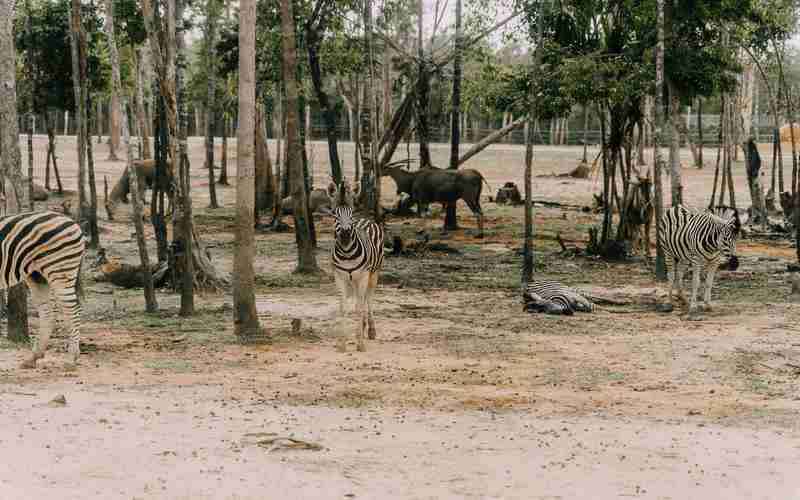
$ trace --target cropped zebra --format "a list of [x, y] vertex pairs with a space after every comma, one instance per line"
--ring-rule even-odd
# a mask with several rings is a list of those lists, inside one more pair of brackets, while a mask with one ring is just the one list
[[678, 297], [684, 301], [681, 287], [685, 270], [691, 264], [693, 271], [693, 285], [689, 308], [690, 315], [697, 313], [697, 295], [700, 284], [702, 270], [706, 271], [706, 286], [704, 296], [704, 309], [711, 310], [711, 292], [715, 272], [723, 257], [728, 257], [731, 270], [738, 268], [738, 258], [736, 254], [736, 241], [740, 233], [741, 223], [737, 211], [733, 210], [732, 216], [722, 217], [710, 212], [691, 210], [679, 205], [666, 210], [660, 221], [660, 243], [665, 253], [667, 269], [672, 277], [669, 294], [669, 300], [672, 305], [673, 289], [677, 288]]
[[[376, 333], [372, 308], [372, 299], [377, 283], [384, 256], [383, 244], [384, 238], [384, 229], [380, 224], [366, 219], [353, 217], [353, 200], [359, 196], [360, 188], [357, 184], [352, 191], [344, 181], [338, 186], [332, 182], [328, 188], [332, 208], [330, 212], [334, 219], [334, 233], [335, 239], [332, 256], [335, 279], [340, 296], [337, 324], [345, 312], [345, 303], [348, 297], [355, 296], [357, 310], [361, 316], [356, 338], [358, 351], [365, 351], [364, 331], [367, 330], [368, 339], [375, 339]], [[338, 342], [340, 351], [345, 348], [346, 340], [343, 336]]]
[[594, 304], [579, 292], [556, 281], [548, 280], [539, 280], [527, 284], [523, 290], [523, 298], [526, 303], [526, 310], [555, 314], [572, 315], [575, 311], [582, 312], [594, 312]]
[[79, 339], [81, 306], [78, 300], [76, 289], [85, 248], [85, 242], [83, 232], [77, 223], [64, 215], [48, 211], [38, 211], [12, 215], [0, 218], [0, 288], [6, 289], [24, 281], [28, 285], [34, 300], [39, 306], [38, 310], [40, 321], [39, 335], [33, 337], [31, 357], [22, 363], [21, 368], [34, 368], [38, 360], [43, 358], [52, 332], [52, 327], [49, 308], [51, 292], [58, 303], [69, 331], [68, 351], [73, 363], [77, 362], [79, 354]]

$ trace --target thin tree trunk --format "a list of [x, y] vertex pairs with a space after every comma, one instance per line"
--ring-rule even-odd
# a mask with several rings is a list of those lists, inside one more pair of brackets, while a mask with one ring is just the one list
[[216, 0], [208, 0], [206, 16], [206, 67], [207, 83], [205, 109], [206, 114], [205, 143], [205, 159], [208, 172], [210, 204], [209, 208], [214, 209], [219, 208], [217, 197], [214, 169], [214, 119], [216, 96], [216, 60], [215, 51], [217, 20], [219, 7]]
[[[455, 54], [453, 60], [453, 82], [452, 99], [451, 122], [451, 147], [449, 169], [457, 170], [459, 162], [460, 130], [461, 84], [462, 74], [462, 49], [461, 45], [462, 1], [456, 0], [455, 9]], [[444, 226], [446, 230], [454, 230], [458, 229], [456, 210], [456, 202], [447, 203]]]
[[81, 53], [81, 49], [84, 45], [81, 41], [84, 36], [81, 18], [81, 4], [79, 0], [72, 0], [71, 21], [71, 46], [73, 77], [74, 97], [76, 101], [76, 111], [78, 163], [78, 219], [81, 223], [86, 220], [87, 205], [86, 182], [86, 159], [85, 155], [86, 131], [86, 115], [87, 91], [85, 82], [81, 77], [86, 73], [82, 68], [86, 60]]
[[583, 105], [583, 112], [584, 123], [583, 127], [584, 129], [583, 140], [583, 152], [582, 163], [588, 163], [588, 158], [587, 154], [588, 146], [588, 138], [589, 116], [589, 109], [588, 105]]
[[698, 138], [698, 159], [697, 166], [700, 170], [704, 167], [703, 152], [704, 143], [702, 123], [702, 98], [698, 97], [697, 100], [697, 116]]
[[393, 113], [393, 107], [392, 84], [391, 80], [392, 52], [391, 48], [388, 44], [384, 44], [384, 49], [382, 55], [382, 92], [383, 128], [384, 132], [390, 125]]
[[109, 56], [112, 68], [112, 85], [116, 93], [122, 97], [121, 110], [121, 128], [123, 144], [126, 152], [127, 167], [130, 183], [130, 195], [133, 206], [133, 218], [144, 286], [144, 293], [147, 312], [156, 312], [158, 308], [151, 271], [147, 245], [144, 232], [142, 199], [140, 199], [139, 178], [137, 171], [133, 168], [134, 155], [128, 127], [127, 107], [126, 98], [122, 88], [120, 73], [120, 63], [115, 36], [114, 19], [114, 0], [106, 0], [106, 28], [108, 40]]
[[240, 0], [241, 10], [239, 36], [239, 74], [238, 107], [239, 125], [237, 129], [237, 235], [235, 247], [233, 282], [234, 306], [234, 327], [236, 336], [243, 341], [251, 341], [263, 333], [260, 326], [255, 303], [255, 274], [254, 267], [255, 249], [254, 226], [255, 184], [255, 165], [254, 161], [256, 96], [255, 87], [255, 58], [256, 4], [255, 0]]
[[286, 91], [286, 114], [287, 118], [286, 131], [287, 150], [286, 161], [291, 177], [291, 189], [293, 201], [293, 214], [295, 225], [295, 232], [298, 249], [298, 264], [296, 272], [305, 273], [315, 273], [319, 272], [310, 231], [308, 207], [301, 154], [302, 146], [299, 139], [298, 87], [296, 79], [297, 54], [295, 40], [295, 30], [292, 0], [280, 0], [283, 56], [283, 72]]
[[667, 281], [667, 274], [664, 250], [660, 243], [660, 223], [663, 212], [663, 194], [662, 177], [663, 161], [661, 150], [663, 120], [662, 115], [662, 94], [664, 79], [664, 0], [657, 0], [657, 42], [655, 54], [656, 64], [656, 80], [655, 85], [653, 142], [654, 146], [654, 192], [656, 239], [656, 279], [660, 281]]
[[423, 2], [419, 0], [417, 14], [418, 30], [417, 49], [418, 53], [417, 64], [418, 68], [417, 79], [417, 94], [416, 125], [419, 144], [420, 164], [420, 168], [424, 168], [432, 165], [429, 146], [430, 134], [428, 121], [429, 105], [430, 83], [431, 76], [425, 58], [423, 43]]
[[[89, 205], [88, 218], [90, 233], [90, 241], [89, 246], [96, 249], [100, 247], [98, 222], [97, 217], [97, 194], [95, 178], [94, 158], [88, 118], [87, 113], [87, 121], [85, 129], [87, 164], [87, 171], [89, 186]], [[83, 39], [84, 45], [81, 53], [86, 54], [88, 50]], [[88, 86], [88, 81], [85, 75], [81, 75], [85, 85]], [[91, 106], [91, 98], [87, 98], [87, 111]]]
[[[145, 73], [144, 68], [145, 60], [143, 48], [135, 51], [137, 55], [136, 100], [136, 115], [140, 132], [139, 140], [142, 146], [142, 159], [148, 159], [152, 158], [150, 146], [148, 120], [147, 120], [143, 89], [145, 80]], [[98, 131], [100, 126], [98, 122]]]
[[671, 131], [671, 138], [669, 155], [671, 184], [671, 200], [673, 206], [682, 205], [682, 196], [683, 188], [681, 180], [680, 147], [680, 124], [681, 120], [680, 111], [680, 99], [675, 85], [668, 81], [667, 83], [670, 101], [669, 102]]
[[120, 123], [121, 119], [120, 100], [120, 95], [112, 91], [111, 96], [109, 115], [110, 119], [109, 144], [109, 152], [108, 161], [119, 161], [117, 153], [120, 146]]
[[229, 185], [228, 178], [228, 138], [230, 126], [230, 119], [226, 113], [223, 113], [222, 122], [223, 133], [222, 136], [222, 146], [220, 171], [221, 170], [218, 183], [221, 185]]
[[[6, 200], [2, 207], [3, 216], [19, 212], [25, 207], [25, 191], [21, 167], [21, 153], [19, 147], [19, 138], [16, 85], [16, 56], [14, 34], [14, 2], [10, 0], [0, 0], [0, 79], [3, 83], [0, 87], [0, 172], [3, 176], [2, 181]], [[9, 290], [7, 306], [8, 310], [8, 339], [17, 342], [25, 342], [29, 340], [28, 312], [27, 307], [27, 291], [24, 285], [18, 285]]]

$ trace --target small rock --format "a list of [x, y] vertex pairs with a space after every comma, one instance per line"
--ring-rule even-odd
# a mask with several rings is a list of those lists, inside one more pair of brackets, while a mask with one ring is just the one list
[[692, 409], [691, 411], [690, 409], [687, 415], [691, 416], [695, 416], [702, 415], [702, 413], [701, 411]]
[[51, 400], [48, 404], [49, 406], [54, 407], [61, 407], [66, 405], [67, 403], [65, 396], [63, 394], [58, 396], [57, 396]]

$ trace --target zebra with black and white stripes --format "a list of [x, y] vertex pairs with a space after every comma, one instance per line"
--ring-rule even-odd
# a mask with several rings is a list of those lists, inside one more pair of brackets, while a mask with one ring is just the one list
[[741, 227], [738, 212], [734, 210], [732, 216], [724, 218], [708, 211], [697, 211], [678, 205], [665, 211], [660, 221], [660, 244], [664, 250], [667, 269], [672, 278], [669, 293], [669, 301], [672, 305], [673, 289], [677, 288], [678, 298], [685, 302], [682, 292], [683, 275], [689, 265], [693, 268], [693, 285], [689, 308], [690, 315], [697, 313], [697, 295], [701, 279], [701, 270], [706, 272], [706, 286], [704, 296], [704, 309], [711, 310], [711, 291], [716, 270], [724, 256], [729, 258], [729, 268], [735, 270], [738, 266], [738, 258], [736, 254], [736, 243]]
[[61, 214], [49, 211], [35, 211], [0, 217], [0, 288], [6, 289], [23, 282], [27, 284], [34, 300], [39, 306], [38, 311], [40, 320], [39, 335], [32, 338], [32, 356], [22, 363], [21, 368], [34, 368], [38, 360], [43, 358], [52, 332], [50, 304], [51, 293], [57, 302], [69, 332], [67, 350], [76, 364], [80, 353], [79, 340], [81, 307], [77, 295], [79, 276], [85, 249], [84, 235], [79, 225], [73, 220]]
[[[367, 330], [368, 339], [374, 339], [376, 335], [372, 307], [372, 299], [377, 283], [384, 256], [384, 231], [383, 226], [370, 220], [353, 217], [353, 201], [361, 192], [358, 184], [352, 191], [344, 181], [338, 186], [332, 182], [328, 189], [332, 208], [330, 212], [334, 219], [334, 232], [335, 240], [332, 252], [332, 261], [336, 283], [340, 294], [340, 301], [337, 322], [345, 312], [345, 303], [348, 297], [355, 296], [356, 306], [360, 315], [360, 322], [357, 332], [357, 351], [365, 351], [364, 331]], [[340, 337], [338, 349], [343, 350], [346, 344], [344, 337]]]
[[572, 315], [575, 311], [582, 312], [593, 312], [594, 304], [579, 292], [556, 281], [548, 280], [540, 280], [526, 284], [523, 291], [523, 298], [526, 303], [526, 310], [554, 314]]

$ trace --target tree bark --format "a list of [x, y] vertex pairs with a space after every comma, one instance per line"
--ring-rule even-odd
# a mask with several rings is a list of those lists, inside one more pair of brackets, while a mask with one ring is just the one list
[[680, 145], [681, 115], [680, 117], [680, 99], [675, 86], [672, 82], [668, 81], [670, 119], [671, 129], [671, 138], [669, 154], [670, 168], [671, 192], [671, 200], [673, 206], [682, 205], [682, 200], [683, 188], [681, 180]]
[[122, 139], [126, 154], [127, 168], [130, 181], [130, 194], [133, 206], [133, 218], [144, 286], [144, 294], [147, 312], [152, 313], [158, 311], [158, 306], [155, 293], [143, 223], [143, 207], [138, 184], [140, 180], [136, 171], [133, 167], [134, 155], [128, 127], [127, 106], [125, 94], [122, 90], [119, 56], [115, 37], [114, 18], [114, 0], [106, 0], [106, 28], [108, 40], [109, 56], [112, 68], [112, 85], [115, 92], [122, 97], [121, 110], [121, 125]]
[[255, 224], [258, 224], [262, 212], [273, 209], [276, 196], [275, 193], [275, 184], [273, 180], [272, 168], [266, 132], [266, 121], [262, 105], [257, 101], [257, 109], [255, 113], [255, 126], [254, 130], [255, 138], [255, 191], [254, 220]]
[[[25, 188], [21, 168], [21, 155], [19, 147], [16, 82], [16, 54], [13, 28], [15, 16], [13, 0], [0, 0], [0, 83], [0, 157], [0, 170], [3, 176], [3, 190], [6, 202], [1, 205], [3, 215], [10, 215], [21, 211], [25, 205]], [[29, 331], [27, 307], [27, 291], [24, 285], [17, 285], [8, 291], [8, 339], [17, 342], [25, 342], [29, 340]]]
[[[88, 114], [85, 129], [85, 140], [87, 163], [87, 172], [89, 187], [89, 207], [87, 217], [89, 227], [90, 239], [89, 247], [96, 249], [100, 247], [98, 222], [97, 215], [97, 194], [95, 176], [94, 158], [89, 123]], [[84, 44], [81, 50], [82, 55], [88, 53], [88, 49], [85, 44], [85, 37], [81, 42]], [[86, 110], [90, 109], [91, 105], [91, 99], [87, 92], [87, 97]], [[84, 85], [88, 87], [88, 80], [85, 74], [81, 76]]]
[[420, 164], [420, 168], [424, 168], [432, 165], [429, 146], [430, 138], [430, 133], [428, 121], [429, 104], [430, 84], [431, 75], [425, 57], [423, 45], [423, 2], [419, 0], [417, 14], [418, 30], [417, 51], [418, 49], [417, 72], [417, 89], [416, 96], [417, 100], [416, 119], [417, 132], [419, 144]]
[[74, 95], [76, 102], [76, 122], [77, 136], [76, 140], [78, 153], [78, 223], [83, 223], [87, 218], [86, 169], [85, 144], [87, 139], [86, 134], [86, 117], [87, 89], [82, 76], [86, 74], [82, 67], [86, 61], [85, 55], [81, 54], [81, 49], [84, 45], [81, 41], [84, 36], [81, 18], [81, 4], [79, 0], [72, 0], [71, 17], [71, 48]]
[[120, 118], [121, 114], [120, 107], [120, 95], [113, 91], [112, 90], [111, 95], [109, 115], [110, 119], [109, 144], [109, 152], [108, 161], [119, 161], [117, 153], [120, 147]]
[[205, 160], [208, 171], [210, 204], [209, 208], [214, 209], [219, 208], [217, 197], [214, 170], [214, 119], [216, 95], [216, 61], [215, 50], [217, 21], [219, 6], [216, 0], [207, 0], [206, 18], [206, 48], [205, 46], [207, 84], [205, 108]]
[[[449, 169], [457, 170], [459, 163], [461, 90], [462, 66], [461, 31], [462, 15], [462, 4], [461, 0], [456, 0], [455, 9], [455, 37], [454, 39], [455, 49], [453, 61], [453, 83], [452, 96], [451, 125], [451, 147]], [[456, 209], [456, 202], [447, 203], [444, 226], [445, 230], [454, 230], [458, 229]], [[526, 172], [528, 167], [526, 163]]]
[[664, 0], [657, 0], [657, 42], [655, 54], [656, 64], [656, 74], [655, 89], [653, 130], [654, 160], [654, 192], [656, 232], [656, 280], [661, 281], [667, 281], [666, 264], [664, 250], [660, 243], [660, 223], [663, 212], [663, 193], [662, 178], [663, 160], [661, 152], [662, 128], [663, 124], [662, 111], [662, 98], [664, 74]]
[[144, 87], [146, 80], [146, 73], [144, 69], [145, 61], [145, 53], [143, 49], [139, 49], [134, 52], [137, 54], [137, 63], [136, 91], [137, 95], [136, 102], [136, 115], [139, 126], [140, 134], [139, 140], [142, 146], [142, 159], [148, 159], [152, 158], [149, 138], [151, 134], [148, 123], [144, 98]]
[[255, 178], [255, 166], [254, 162], [256, 94], [255, 89], [255, 54], [256, 4], [255, 0], [240, 0], [239, 55], [239, 74], [238, 107], [239, 125], [237, 129], [237, 236], [235, 244], [233, 283], [234, 305], [234, 328], [236, 336], [243, 341], [251, 341], [263, 333], [260, 326], [255, 303], [255, 286], [254, 265], [255, 251], [254, 228]]
[[[306, 25], [306, 43], [313, 88], [322, 113], [325, 126], [328, 145], [328, 152], [332, 178], [338, 186], [342, 180], [341, 164], [338, 152], [338, 134], [336, 124], [336, 112], [329, 102], [329, 98], [323, 87], [323, 82], [319, 57], [319, 51], [321, 40], [321, 35], [326, 29], [328, 17], [332, 14], [329, 8], [322, 6], [328, 3], [324, 0], [317, 0], [314, 12], [317, 14], [316, 20], [312, 17]], [[306, 136], [309, 141], [311, 132], [307, 130]]]
[[283, 72], [286, 91], [286, 114], [287, 118], [286, 131], [287, 150], [286, 161], [291, 178], [290, 186], [293, 200], [293, 214], [295, 225], [295, 233], [298, 250], [298, 264], [295, 272], [304, 273], [315, 273], [319, 272], [310, 231], [308, 207], [301, 154], [302, 150], [298, 128], [300, 123], [298, 105], [298, 87], [296, 79], [297, 54], [295, 40], [295, 27], [292, 0], [280, 0], [281, 16], [281, 30], [283, 54]]

